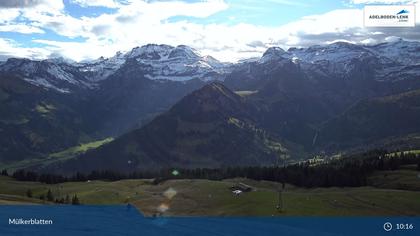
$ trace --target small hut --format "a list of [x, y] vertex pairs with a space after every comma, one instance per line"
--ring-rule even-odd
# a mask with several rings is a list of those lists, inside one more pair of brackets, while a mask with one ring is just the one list
[[230, 187], [231, 190], [234, 191], [239, 190], [243, 192], [249, 192], [254, 190], [254, 188], [246, 184], [239, 182], [241, 183], [238, 183]]

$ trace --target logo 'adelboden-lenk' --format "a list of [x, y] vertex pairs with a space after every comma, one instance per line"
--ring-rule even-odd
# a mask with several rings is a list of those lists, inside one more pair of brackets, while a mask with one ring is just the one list
[[364, 26], [367, 27], [414, 27], [416, 19], [415, 18], [415, 5], [368, 5], [370, 6], [365, 6], [364, 11]]

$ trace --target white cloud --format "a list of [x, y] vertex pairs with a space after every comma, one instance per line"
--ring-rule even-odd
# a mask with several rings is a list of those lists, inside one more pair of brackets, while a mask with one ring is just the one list
[[[9, 2], [9, 6], [18, 6], [20, 7], [4, 8], [0, 8], [0, 31], [7, 32], [11, 32], [27, 34], [36, 33], [42, 33], [46, 32], [41, 28], [50, 28], [45, 26], [47, 26], [49, 22], [45, 19], [55, 19], [55, 21], [61, 21], [62, 25], [68, 23], [59, 18], [65, 17], [64, 11], [64, 5], [62, 0], [15, 0]], [[68, 24], [66, 27], [70, 28], [71, 24]], [[76, 22], [68, 22], [72, 24]], [[66, 18], [72, 18], [71, 16]]]
[[0, 9], [0, 24], [4, 24], [17, 18], [20, 14], [19, 10], [17, 9]]
[[5, 7], [23, 10], [24, 9], [28, 9], [48, 11], [52, 11], [64, 9], [64, 5], [63, 0], [7, 0], [5, 1], [1, 1], [3, 2], [0, 6], [1, 8], [3, 4], [4, 6]]
[[[62, 35], [69, 37], [75, 37], [79, 36], [88, 38], [87, 42], [83, 43], [76, 43], [56, 42], [41, 40], [35, 40], [39, 43], [44, 43], [59, 48], [64, 55], [76, 60], [91, 58], [96, 58], [100, 56], [110, 56], [119, 50], [128, 50], [136, 46], [149, 43], [182, 44], [187, 44], [194, 46], [193, 41], [206, 36], [206, 29], [201, 25], [184, 22], [168, 23], [167, 19], [173, 16], [178, 16], [207, 17], [229, 7], [224, 1], [218, 0], [203, 1], [205, 2], [189, 3], [175, 1], [165, 2], [155, 2], [149, 3], [141, 1], [137, 1], [125, 6], [121, 6], [116, 14], [103, 14], [97, 17], [84, 17], [78, 19], [65, 15], [58, 15], [52, 16], [35, 12], [28, 13], [26, 17], [37, 20], [36, 26], [49, 28]], [[68, 46], [73, 49], [67, 50]], [[229, 30], [225, 31], [229, 34]]]
[[35, 48], [25, 47], [16, 43], [14, 40], [5, 38], [0, 38], [0, 60], [7, 59], [5, 58], [12, 57], [30, 58], [37, 59], [44, 59], [48, 57], [51, 51], [47, 48]]
[[[230, 25], [226, 24], [213, 24], [203, 25], [186, 21], [166, 22], [167, 18], [173, 15], [188, 14], [183, 7], [178, 7], [179, 11], [170, 11], [162, 10], [162, 15], [155, 14], [156, 5], [152, 6], [144, 5], [140, 11], [132, 8], [121, 9], [118, 14], [112, 15], [105, 14], [96, 18], [84, 18], [82, 23], [84, 31], [80, 34], [88, 35], [89, 39], [86, 43], [68, 43], [37, 41], [55, 47], [66, 56], [76, 60], [90, 59], [102, 56], [112, 56], [117, 50], [127, 51], [136, 46], [152, 43], [176, 45], [181, 44], [187, 44], [199, 50], [204, 54], [208, 54], [224, 61], [232, 61], [261, 55], [269, 46], [281, 46], [285, 48], [293, 46], [306, 46], [331, 42], [335, 40], [349, 41], [357, 43], [368, 43], [379, 42], [387, 37], [392, 35], [396, 32], [381, 32], [376, 29], [373, 31], [363, 28], [363, 11], [359, 9], [340, 9], [318, 15], [307, 16], [288, 24], [277, 27], [268, 27], [245, 24]], [[198, 16], [205, 16], [212, 13], [217, 12], [218, 7], [211, 8], [206, 6], [206, 9], [198, 8], [194, 14]], [[410, 32], [415, 29], [405, 29]], [[165, 5], [159, 5], [160, 9]], [[257, 44], [251, 42], [262, 42]]]
[[[230, 7], [222, 0], [209, 0], [195, 3], [189, 3], [177, 1], [156, 2], [133, 1], [118, 5], [115, 13], [89, 17], [76, 18], [67, 14], [59, 3], [48, 11], [40, 5], [21, 11], [22, 16], [29, 21], [28, 28], [20, 28], [22, 32], [50, 29], [60, 35], [72, 38], [81, 37], [87, 40], [83, 42], [59, 42], [35, 37], [34, 42], [45, 45], [45, 49], [54, 55], [60, 54], [78, 61], [97, 58], [101, 56], [111, 57], [118, 51], [127, 51], [134, 47], [150, 43], [175, 45], [186, 44], [199, 50], [204, 54], [208, 54], [224, 61], [233, 61], [245, 58], [260, 56], [269, 46], [280, 46], [286, 48], [293, 46], [306, 46], [341, 40], [358, 43], [375, 43], [380, 42], [391, 36], [403, 36], [408, 39], [420, 38], [419, 28], [389, 29], [369, 29], [363, 28], [363, 10], [355, 8], [334, 10], [323, 14], [307, 16], [293, 22], [279, 26], [261, 26], [249, 24], [233, 24], [229, 23], [207, 24], [193, 23], [187, 20], [172, 22], [167, 19], [176, 16], [187, 16], [205, 18]], [[17, 18], [16, 14], [12, 14], [8, 18]], [[101, 3], [108, 4], [106, 0]], [[353, 0], [359, 2], [363, 0]]]
[[64, 5], [62, 0], [11, 0], [9, 1], [3, 1], [0, 5], [0, 32], [11, 32], [27, 34], [38, 33], [42, 33], [46, 32], [42, 29], [44, 25], [40, 21], [44, 15], [53, 18], [59, 14], [63, 14]]
[[31, 8], [40, 6], [44, 6], [55, 7], [59, 5], [62, 5], [62, 0], [2, 0], [4, 1], [0, 1], [0, 8], [13, 8], [18, 9], [27, 8]]
[[84, 43], [76, 42], [61, 42], [49, 40], [36, 39], [32, 41], [34, 42], [44, 44], [48, 46], [51, 53], [50, 55], [58, 56], [56, 55], [64, 56], [71, 59], [76, 61], [80, 61], [99, 58], [100, 56], [109, 57], [113, 56], [115, 52], [119, 50], [120, 45], [114, 44], [106, 44], [106, 42], [82, 42]]
[[281, 33], [291, 32], [295, 32], [295, 34], [299, 34], [300, 32], [306, 34], [319, 34], [331, 32], [342, 32], [352, 28], [363, 27], [363, 11], [358, 9], [338, 9], [340, 10], [335, 10], [319, 15], [306, 16], [295, 22], [290, 23], [280, 28], [284, 31]]
[[121, 2], [116, 0], [71, 0], [72, 3], [77, 4], [78, 4], [83, 7], [102, 7], [113, 8], [117, 8], [121, 7]]
[[162, 2], [158, 1], [149, 3], [144, 1], [135, 1], [130, 4], [120, 8], [118, 14], [121, 16], [138, 16], [144, 20], [155, 22], [167, 19], [173, 16], [184, 16], [199, 17], [203, 18], [207, 17], [216, 13], [227, 9], [228, 5], [222, 0], [209, 0], [201, 2], [189, 3], [179, 1], [168, 1]]
[[25, 34], [41, 33], [45, 33], [43, 30], [37, 27], [32, 26], [23, 24], [12, 24], [10, 25], [0, 25], [0, 32], [15, 32]]

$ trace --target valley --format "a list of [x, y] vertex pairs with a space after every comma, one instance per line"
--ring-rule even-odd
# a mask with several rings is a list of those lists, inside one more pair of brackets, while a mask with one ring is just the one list
[[[420, 92], [418, 42], [398, 40], [376, 45], [359, 45], [343, 42], [284, 50], [277, 47], [268, 48], [261, 58], [233, 63], [224, 63], [184, 45], [175, 46], [148, 44], [111, 57], [78, 63], [61, 60], [36, 60], [12, 58], [0, 63], [0, 170], [11, 174], [0, 177], [0, 204], [62, 204], [67, 197], [77, 196], [82, 204], [132, 204], [149, 216], [204, 216], [336, 216], [419, 215], [420, 188], [417, 162], [420, 145]], [[282, 212], [276, 209], [280, 181], [287, 186], [282, 194], [284, 204]], [[250, 192], [232, 192], [231, 185], [253, 186]], [[395, 48], [412, 59], [402, 61], [394, 52]], [[168, 176], [167, 170], [176, 171], [176, 176]]]

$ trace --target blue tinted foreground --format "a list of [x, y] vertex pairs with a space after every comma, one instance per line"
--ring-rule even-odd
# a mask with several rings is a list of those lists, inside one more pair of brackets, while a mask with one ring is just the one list
[[[371, 236], [378, 235], [420, 235], [420, 217], [363, 217], [359, 218], [341, 217], [259, 217], [160, 217], [154, 218], [145, 217], [132, 206], [120, 205], [116, 206], [0, 206], [0, 236], [17, 236], [21, 235], [42, 236], [69, 235], [73, 236], [82, 235], [94, 235], [107, 236], [122, 235], [126, 236], [161, 235], [252, 235], [294, 235], [298, 236], [303, 235], [307, 236], [318, 235], [367, 235]], [[9, 219], [22, 219], [26, 220], [37, 219], [51, 220], [54, 222], [49, 225], [9, 224]], [[384, 225], [388, 221], [392, 228], [388, 232], [384, 230]], [[399, 228], [413, 228], [411, 229], [397, 229]]]

